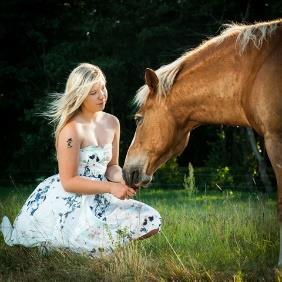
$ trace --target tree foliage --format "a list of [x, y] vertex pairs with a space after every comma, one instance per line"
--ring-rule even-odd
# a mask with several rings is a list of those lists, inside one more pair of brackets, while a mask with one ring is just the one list
[[[89, 62], [99, 65], [105, 73], [108, 81], [109, 100], [107, 110], [119, 118], [122, 126], [121, 145], [121, 163], [131, 141], [135, 126], [131, 120], [132, 110], [131, 101], [136, 91], [143, 83], [144, 68], [150, 67], [155, 69], [174, 60], [187, 50], [196, 46], [209, 36], [216, 35], [224, 22], [247, 20], [251, 22], [276, 18], [281, 15], [282, 9], [281, 1], [237, 1], [215, 0], [208, 1], [182, 0], [175, 1], [163, 0], [126, 1], [100, 0], [47, 1], [41, 0], [8, 0], [0, 2], [0, 31], [1, 43], [0, 86], [0, 112], [2, 123], [2, 137], [0, 141], [1, 153], [1, 174], [5, 176], [18, 170], [39, 172], [48, 175], [56, 166], [52, 128], [47, 121], [35, 114], [44, 111], [48, 100], [48, 93], [63, 91], [68, 74], [79, 62]], [[205, 164], [216, 166], [221, 163], [222, 167], [233, 165], [241, 165], [242, 161], [240, 154], [246, 154], [246, 167], [252, 151], [241, 148], [247, 146], [245, 138], [239, 131], [232, 133], [228, 127], [220, 128], [206, 127], [190, 141], [192, 150], [187, 149], [178, 163], [187, 164], [192, 159], [194, 165], [201, 166]], [[225, 134], [226, 139], [221, 140], [218, 134]], [[215, 150], [220, 150], [220, 160], [216, 159], [218, 154]], [[203, 144], [202, 148], [197, 148], [196, 144]]]

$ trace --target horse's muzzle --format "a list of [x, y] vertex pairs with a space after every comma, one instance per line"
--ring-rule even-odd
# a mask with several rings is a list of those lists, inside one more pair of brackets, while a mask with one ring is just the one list
[[150, 182], [152, 179], [152, 177], [147, 175], [143, 173], [141, 168], [139, 167], [124, 167], [123, 170], [123, 176], [125, 181], [127, 185], [133, 188], [138, 188], [141, 186], [145, 186], [150, 183]]
[[127, 185], [134, 188], [139, 186], [137, 185], [140, 181], [139, 182], [140, 173], [140, 169], [136, 168], [123, 168], [123, 176], [125, 181]]

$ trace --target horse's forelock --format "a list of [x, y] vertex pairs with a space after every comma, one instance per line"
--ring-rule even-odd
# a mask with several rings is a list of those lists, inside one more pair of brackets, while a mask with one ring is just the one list
[[[169, 64], [165, 65], [161, 67], [157, 70], [156, 71], [157, 77], [158, 75], [159, 82], [156, 95], [159, 100], [166, 96], [169, 92], [175, 80], [175, 78], [178, 73], [183, 62], [185, 58], [186, 57], [182, 56], [175, 61]], [[137, 92], [135, 97], [134, 100], [134, 104], [136, 104], [138, 108], [139, 107], [145, 104], [148, 98], [149, 94], [149, 88], [147, 85], [143, 85]]]
[[149, 87], [147, 85], [143, 85], [142, 87], [138, 89], [134, 99], [134, 104], [139, 108], [143, 105], [145, 104], [149, 94]]

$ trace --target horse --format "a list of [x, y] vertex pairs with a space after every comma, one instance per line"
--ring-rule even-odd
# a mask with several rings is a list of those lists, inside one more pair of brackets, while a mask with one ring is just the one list
[[244, 126], [252, 128], [264, 138], [265, 147], [276, 177], [278, 196], [278, 219], [280, 226], [280, 251], [278, 266], [282, 268], [282, 78], [282, 18], [272, 21], [249, 24], [228, 24], [220, 34], [205, 41], [194, 49], [185, 53], [173, 62], [161, 67], [155, 71], [149, 68], [145, 69], [145, 85], [138, 90], [134, 99], [138, 110], [134, 116], [137, 124], [135, 134], [127, 152], [123, 168], [123, 172], [126, 183], [134, 188], [146, 185], [152, 180], [152, 175], [161, 165], [174, 156], [181, 154], [188, 143], [190, 132], [198, 126], [206, 124], [223, 124], [237, 126]]

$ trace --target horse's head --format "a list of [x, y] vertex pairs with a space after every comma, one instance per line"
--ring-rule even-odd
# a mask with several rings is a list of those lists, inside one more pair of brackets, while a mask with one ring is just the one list
[[159, 80], [157, 75], [152, 69], [146, 69], [145, 74], [145, 85], [137, 97], [137, 103], [140, 107], [135, 116], [137, 126], [135, 134], [131, 144], [128, 150], [123, 170], [126, 183], [133, 187], [139, 187], [147, 184], [151, 181], [153, 173], [165, 162], [172, 157], [181, 153], [187, 145], [189, 134], [178, 121], [175, 107], [172, 96], [169, 95], [161, 97], [159, 92], [162, 88], [159, 84]]

